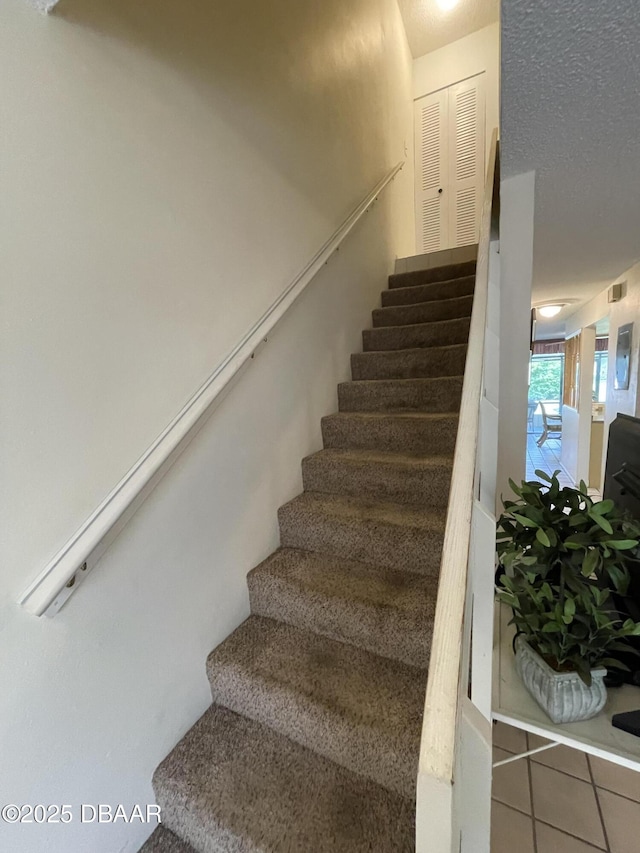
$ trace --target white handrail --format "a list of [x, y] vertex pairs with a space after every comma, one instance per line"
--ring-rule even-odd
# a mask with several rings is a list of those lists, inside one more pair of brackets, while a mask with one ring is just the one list
[[166, 428], [89, 517], [49, 562], [19, 598], [19, 603], [34, 615], [41, 616], [51, 608], [50, 613], [56, 612], [96, 562], [184, 448], [225, 387], [251, 357], [285, 313], [376, 200], [378, 195], [403, 167], [405, 161], [400, 161], [385, 175], [349, 215], [306, 265], [217, 367]]
[[420, 804], [421, 780], [430, 779], [429, 791], [445, 790], [453, 785], [459, 711], [459, 683], [463, 653], [463, 625], [467, 595], [469, 552], [476, 466], [480, 405], [483, 383], [483, 369], [489, 274], [489, 257], [495, 172], [497, 152], [497, 130], [493, 130], [480, 227], [475, 289], [448, 507], [428, 676], [420, 751], [418, 778], [418, 821], [425, 808], [433, 821], [434, 803]]

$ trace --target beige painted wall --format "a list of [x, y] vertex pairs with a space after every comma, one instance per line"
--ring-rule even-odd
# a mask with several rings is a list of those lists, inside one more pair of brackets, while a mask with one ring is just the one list
[[253, 3], [214, 4], [199, 0], [183, 5], [167, 0], [63, 0], [51, 17], [37, 15], [20, 0], [5, 0], [0, 10], [0, 53], [3, 67], [2, 108], [11, 132], [1, 136], [2, 185], [0, 274], [4, 289], [5, 328], [2, 338], [3, 392], [8, 418], [3, 422], [2, 445], [8, 450], [2, 481], [10, 484], [10, 509], [28, 504], [40, 523], [26, 542], [22, 534], [8, 543], [7, 560], [21, 565], [24, 578], [42, 566], [157, 436], [192, 393], [366, 193], [404, 153], [406, 105], [400, 99], [407, 62], [401, 24], [391, 0], [362, 1], [347, 12], [337, 0], [326, 4], [273, 0], [256, 9]]
[[417, 99], [433, 92], [480, 73], [485, 72], [486, 122], [486, 137], [485, 150], [487, 159], [490, 151], [491, 135], [495, 127], [499, 127], [500, 67], [500, 35], [499, 24], [495, 23], [439, 49], [413, 60], [413, 98]]
[[[21, 0], [3, 0], [0, 4], [0, 185], [0, 279], [3, 325], [0, 338], [2, 571], [0, 593], [2, 644], [0, 707], [1, 798], [4, 802], [141, 803], [152, 802], [151, 771], [211, 701], [204, 669], [206, 654], [248, 614], [245, 574], [277, 544], [276, 508], [300, 490], [300, 458], [320, 447], [320, 416], [336, 409], [336, 383], [348, 377], [348, 354], [356, 349], [396, 256], [411, 253], [413, 235], [411, 162], [274, 332], [268, 345], [61, 613], [53, 620], [31, 618], [14, 603], [19, 593], [178, 411], [195, 389], [387, 170], [400, 159], [411, 139], [411, 60], [395, 0], [267, 1], [263, 3], [156, 0], [62, 0], [52, 16], [40, 16]], [[134, 853], [149, 830], [138, 825], [74, 824], [24, 827], [0, 824], [0, 849], [34, 853]]]

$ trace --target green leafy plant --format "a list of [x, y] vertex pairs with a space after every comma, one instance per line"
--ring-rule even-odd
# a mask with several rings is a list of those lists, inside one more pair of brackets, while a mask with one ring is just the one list
[[531, 480], [518, 486], [511, 480], [510, 485], [518, 500], [503, 500], [504, 512], [498, 520], [497, 550], [499, 562], [497, 597], [513, 609], [512, 625], [555, 671], [576, 671], [587, 685], [591, 683], [590, 669], [600, 666], [624, 668], [620, 662], [609, 657], [611, 651], [631, 649], [623, 640], [628, 636], [640, 636], [640, 623], [619, 620], [611, 601], [611, 591], [625, 595], [629, 581], [629, 564], [636, 559], [640, 535], [640, 525], [610, 500], [593, 502], [583, 481], [577, 489], [560, 486], [556, 472], [550, 477], [539, 469], [535, 474], [546, 483]]

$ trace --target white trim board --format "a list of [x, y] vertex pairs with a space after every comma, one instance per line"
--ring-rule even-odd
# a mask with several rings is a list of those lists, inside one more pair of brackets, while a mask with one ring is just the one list
[[430, 269], [455, 264], [460, 264], [471, 261], [476, 261], [478, 252], [478, 243], [444, 250], [433, 253], [425, 253], [396, 259], [394, 270], [396, 274]]

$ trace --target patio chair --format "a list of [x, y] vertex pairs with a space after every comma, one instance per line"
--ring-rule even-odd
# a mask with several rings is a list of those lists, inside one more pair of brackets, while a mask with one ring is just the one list
[[560, 439], [562, 438], [562, 415], [548, 414], [542, 401], [539, 402], [542, 415], [543, 423], [543, 431], [536, 443], [538, 447], [541, 447], [549, 437]]

